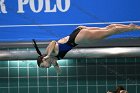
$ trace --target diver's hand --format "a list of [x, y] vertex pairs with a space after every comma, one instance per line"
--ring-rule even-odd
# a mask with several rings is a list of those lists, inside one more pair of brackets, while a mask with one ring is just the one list
[[[57, 62], [57, 58], [55, 57], [49, 56], [45, 56], [42, 60], [44, 63], [46, 68], [52, 67], [50, 66], [53, 65], [57, 73], [57, 74], [61, 74], [62, 71], [61, 70], [58, 63]], [[49, 60], [48, 61], [48, 59], [49, 59]]]
[[52, 63], [51, 64], [50, 57], [49, 56], [45, 56], [45, 58], [44, 56], [42, 60], [43, 62], [41, 66], [41, 67], [46, 68], [50, 68]]
[[51, 56], [49, 56], [48, 55], [43, 58], [43, 59], [47, 59]]

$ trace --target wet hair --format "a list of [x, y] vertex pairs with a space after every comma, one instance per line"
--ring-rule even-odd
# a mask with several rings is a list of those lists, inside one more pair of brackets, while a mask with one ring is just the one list
[[43, 54], [43, 56], [37, 45], [35, 40], [33, 38], [32, 42], [33, 40], [33, 46], [35, 47], [36, 51], [39, 55], [37, 59], [37, 64], [40, 68], [40, 65], [42, 62], [43, 57], [47, 56], [45, 55], [47, 54]]
[[41, 55], [43, 56], [38, 56], [37, 60], [37, 64], [40, 68], [40, 65], [42, 62], [43, 57], [47, 56], [45, 55]]

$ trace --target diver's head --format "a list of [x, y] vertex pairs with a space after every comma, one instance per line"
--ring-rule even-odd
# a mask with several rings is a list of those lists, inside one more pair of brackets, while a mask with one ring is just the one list
[[45, 54], [41, 56], [38, 56], [37, 63], [39, 67], [47, 68], [51, 67], [52, 62], [51, 64], [51, 58], [49, 57], [47, 57], [47, 59]]
[[44, 55], [40, 55], [42, 56], [38, 56], [37, 60], [37, 64], [40, 68], [40, 64], [43, 63], [43, 58], [46, 56]]
[[33, 38], [33, 46], [35, 47], [36, 51], [38, 54], [39, 55], [37, 59], [37, 63], [39, 67], [44, 67], [49, 68], [51, 65], [51, 61], [49, 56], [47, 59], [47, 54], [42, 54], [37, 45], [35, 40]]
[[47, 54], [42, 54], [37, 45], [35, 40], [33, 38], [33, 46], [35, 47], [36, 51], [39, 55], [37, 59], [37, 65], [40, 67], [47, 68], [51, 67], [52, 64], [56, 70], [57, 73], [60, 74], [61, 74], [61, 68], [60, 70], [59, 66], [57, 62], [57, 58], [53, 56], [47, 56]]

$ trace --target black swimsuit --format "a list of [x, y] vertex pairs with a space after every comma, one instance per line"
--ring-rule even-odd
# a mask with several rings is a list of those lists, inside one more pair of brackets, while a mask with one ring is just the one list
[[66, 54], [66, 53], [74, 47], [78, 45], [78, 44], [75, 43], [75, 39], [78, 34], [81, 30], [83, 28], [78, 28], [74, 30], [69, 36], [70, 36], [68, 42], [64, 43], [65, 44], [58, 43], [59, 51], [58, 55], [56, 56], [58, 59], [62, 59]]

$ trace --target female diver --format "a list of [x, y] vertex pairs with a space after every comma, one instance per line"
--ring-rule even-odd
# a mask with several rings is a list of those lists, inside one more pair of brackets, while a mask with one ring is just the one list
[[58, 73], [60, 73], [60, 69], [58, 64], [57, 61], [58, 60], [63, 59], [63, 58], [66, 54], [69, 51], [74, 47], [81, 44], [92, 44], [90, 43], [97, 41], [95, 40], [100, 40], [112, 35], [115, 34], [123, 32], [131, 31], [136, 30], [140, 30], [140, 26], [132, 24], [127, 25], [119, 24], [111, 24], [107, 26], [102, 28], [95, 27], [91, 27], [81, 26], [77, 27], [70, 35], [63, 38], [57, 41], [51, 41], [46, 49], [46, 53], [42, 55], [37, 46], [35, 40], [33, 40], [34, 44], [34, 48], [35, 47], [37, 52], [40, 56], [38, 57], [37, 62], [38, 66], [41, 67], [48, 68], [52, 66], [50, 65], [54, 65], [55, 68]]

